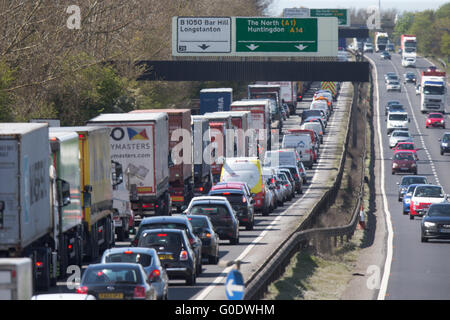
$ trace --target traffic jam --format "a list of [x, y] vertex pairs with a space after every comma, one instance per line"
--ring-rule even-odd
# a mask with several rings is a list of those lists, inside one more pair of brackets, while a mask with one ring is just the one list
[[[27, 244], [14, 243], [16, 256], [31, 256], [33, 292], [38, 292], [34, 299], [57, 299], [56, 294], [44, 294], [59, 281], [65, 281], [70, 266], [83, 266], [80, 281], [72, 291], [71, 298], [90, 299], [138, 299], [161, 300], [169, 299], [169, 286], [173, 280], [182, 280], [186, 286], [195, 286], [204, 269], [203, 264], [218, 265], [224, 248], [240, 244], [242, 230], [254, 230], [256, 216], [268, 216], [278, 208], [292, 202], [304, 192], [311, 176], [309, 172], [318, 161], [326, 130], [339, 92], [340, 83], [322, 82], [319, 88], [310, 88], [311, 82], [257, 83], [248, 85], [248, 98], [234, 101], [231, 88], [209, 88], [200, 90], [200, 107], [194, 116], [192, 109], [163, 109], [137, 110], [127, 113], [102, 114], [88, 121], [84, 127], [49, 127], [47, 123], [0, 124], [0, 150], [4, 150], [10, 160], [27, 161], [40, 185], [29, 186], [36, 196], [31, 204], [19, 197], [1, 200], [2, 224], [22, 223], [9, 219], [13, 211], [11, 203], [18, 200], [15, 210], [23, 206], [27, 208], [25, 219], [33, 219], [41, 212], [48, 212], [47, 219], [41, 219], [36, 227], [19, 226], [28, 232]], [[23, 167], [17, 166], [15, 171], [1, 167], [1, 174], [20, 186]], [[309, 108], [298, 114], [297, 104], [309, 90], [312, 98]], [[285, 126], [291, 116], [296, 126]], [[50, 156], [35, 151], [50, 149]]]
[[[441, 176], [435, 166], [435, 161], [440, 162], [449, 151], [450, 133], [446, 129], [447, 80], [445, 72], [438, 69], [433, 65], [419, 68], [416, 64], [416, 38], [412, 35], [402, 35], [402, 45], [398, 52], [400, 56], [404, 74], [400, 75], [394, 63], [388, 62], [389, 67], [383, 66], [383, 70], [392, 69], [383, 75], [386, 92], [383, 110], [385, 120], [388, 146], [392, 151], [390, 170], [393, 175], [399, 175], [400, 179], [396, 184], [398, 188], [397, 197], [401, 204], [401, 212], [412, 220], [416, 218], [421, 218], [420, 235], [420, 242], [439, 239], [450, 239], [450, 197], [440, 183]], [[437, 140], [430, 143], [437, 146], [439, 151], [435, 154], [431, 154], [431, 146], [424, 140], [423, 136], [437, 136]], [[425, 172], [425, 165], [421, 171], [421, 165], [429, 161], [432, 173]], [[417, 98], [417, 106], [409, 96], [409, 91], [414, 92]], [[380, 49], [380, 59], [384, 61], [387, 50]], [[407, 100], [403, 99], [402, 88], [404, 86]], [[412, 113], [407, 111], [408, 104], [412, 108]], [[413, 72], [406, 69], [410, 67], [417, 69]], [[423, 146], [418, 146], [418, 138]], [[431, 176], [435, 179], [437, 183], [433, 183]], [[418, 110], [419, 116], [413, 113]], [[422, 127], [425, 131], [422, 135]], [[375, 60], [378, 58], [371, 56]]]

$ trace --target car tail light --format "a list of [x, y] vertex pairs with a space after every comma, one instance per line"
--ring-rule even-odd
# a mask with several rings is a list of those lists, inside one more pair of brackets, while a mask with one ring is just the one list
[[188, 259], [188, 254], [186, 250], [182, 250], [180, 253], [180, 261], [187, 261]]
[[38, 262], [35, 263], [36, 267], [40, 268], [41, 267], [43, 266], [43, 262], [38, 261]]
[[208, 232], [207, 231], [204, 235], [206, 236], [204, 237], [211, 238], [211, 234]]
[[88, 288], [85, 286], [83, 286], [78, 288], [77, 287], [76, 292], [79, 294], [88, 294]]
[[156, 269], [155, 269], [150, 273], [149, 278], [151, 281], [155, 281], [155, 280], [159, 279], [161, 273], [160, 270]]
[[134, 298], [145, 298], [146, 296], [145, 287], [143, 286], [136, 286], [134, 290]]
[[124, 254], [133, 254], [133, 251], [127, 250], [128, 251], [124, 251]]
[[138, 239], [136, 238], [132, 241], [132, 245], [135, 246], [139, 245], [138, 244]]
[[193, 238], [189, 238], [189, 241], [192, 246], [194, 243], [194, 239]]
[[299, 176], [296, 172], [294, 175], [295, 178], [299, 178]]
[[147, 204], [142, 204], [142, 208], [144, 209], [149, 208], [153, 208], [154, 206], [154, 205], [150, 203], [145, 203]]
[[289, 184], [285, 184], [285, 187], [289, 187]]
[[200, 189], [200, 192], [203, 192], [204, 188], [203, 190], [203, 187], [198, 188]]

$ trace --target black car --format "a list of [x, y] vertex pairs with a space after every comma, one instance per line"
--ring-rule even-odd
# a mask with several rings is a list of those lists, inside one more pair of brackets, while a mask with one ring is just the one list
[[197, 272], [196, 268], [198, 264], [196, 260], [196, 256], [189, 243], [189, 239], [185, 230], [175, 229], [153, 229], [149, 230], [145, 230], [139, 239], [138, 246], [143, 247], [152, 248], [156, 250], [160, 259], [161, 263], [165, 268], [170, 279], [184, 279], [187, 285], [194, 285], [196, 281]]
[[388, 106], [386, 106], [385, 113], [386, 117], [389, 113], [390, 112], [406, 112], [403, 105], [399, 104], [392, 104]]
[[198, 265], [196, 269], [199, 275], [202, 271], [201, 255], [202, 249], [202, 243], [201, 239], [196, 236], [194, 232], [191, 224], [185, 216], [181, 215], [182, 216], [159, 216], [144, 218], [139, 225], [138, 230], [134, 239], [132, 242], [132, 245], [136, 246], [139, 240], [140, 236], [144, 230], [153, 229], [162, 229], [160, 228], [169, 229], [178, 229], [185, 230], [187, 234], [190, 244], [195, 254]]
[[214, 230], [214, 228], [210, 220], [207, 216], [199, 215], [189, 215], [188, 218], [192, 225], [194, 229], [194, 233], [202, 240], [202, 257], [208, 259], [209, 264], [217, 264], [219, 260], [219, 238], [218, 234]]
[[444, 155], [444, 153], [450, 153], [450, 132], [446, 132], [446, 134], [445, 132], [440, 140], [439, 138], [440, 146], [440, 155]]
[[421, 224], [421, 241], [426, 242], [430, 239], [450, 239], [450, 203], [448, 202], [432, 204], [429, 208], [426, 214], [423, 218]]
[[288, 166], [282, 165], [277, 168], [279, 168], [288, 169], [290, 172], [294, 180], [294, 184], [295, 188], [294, 189], [296, 190], [297, 194], [302, 194], [303, 192], [303, 180], [301, 176], [297, 166]]
[[416, 81], [416, 75], [412, 72], [406, 72], [408, 73], [404, 74], [404, 83], [414, 83], [415, 85]]
[[388, 53], [390, 52], [384, 51], [380, 54], [381, 59], [389, 59], [389, 60], [391, 59], [391, 55]]
[[226, 239], [230, 241], [230, 244], [235, 245], [239, 244], [239, 221], [231, 205], [227, 199], [223, 197], [211, 196], [205, 196], [203, 197], [197, 197], [193, 199], [184, 213], [188, 215], [203, 215], [209, 217], [213, 225], [221, 240]]
[[84, 273], [79, 286], [76, 291], [81, 294], [88, 294], [93, 296], [99, 300], [156, 300], [156, 292], [141, 265], [136, 263], [106, 263], [102, 264], [92, 264], [88, 266]]
[[256, 201], [251, 198], [247, 197], [244, 191], [239, 189], [219, 189], [215, 190], [211, 190], [209, 193], [210, 196], [222, 196], [228, 199], [239, 220], [240, 225], [246, 226], [246, 230], [253, 230], [254, 224], [254, 202]]

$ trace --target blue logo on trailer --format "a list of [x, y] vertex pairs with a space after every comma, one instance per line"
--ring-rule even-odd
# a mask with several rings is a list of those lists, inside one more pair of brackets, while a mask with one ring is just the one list
[[229, 273], [226, 280], [225, 287], [226, 293], [228, 300], [243, 300], [244, 294], [244, 282], [242, 274], [237, 270], [233, 270], [229, 272]]

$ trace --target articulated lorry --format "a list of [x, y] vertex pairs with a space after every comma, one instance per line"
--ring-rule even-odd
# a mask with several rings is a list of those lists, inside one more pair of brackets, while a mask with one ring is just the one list
[[208, 112], [225, 111], [230, 111], [230, 106], [233, 100], [233, 88], [209, 88], [200, 90], [200, 116]]
[[270, 116], [270, 129], [278, 129], [281, 134], [282, 124], [283, 121], [281, 115], [281, 89], [280, 85], [257, 84], [253, 84], [248, 86], [248, 99], [267, 99], [271, 101], [269, 104]]
[[[211, 115], [216, 117], [216, 119], [222, 119], [219, 117], [223, 116], [224, 121], [229, 117], [231, 117], [232, 130], [234, 142], [234, 154], [229, 156], [236, 157], [248, 157], [250, 149], [250, 138], [249, 135], [253, 134], [247, 130], [251, 128], [251, 111], [230, 111], [228, 112], [222, 112], [208, 113], [204, 115], [207, 117]], [[229, 136], [231, 137], [231, 133]]]
[[388, 35], [388, 33], [384, 32], [375, 32], [374, 40], [375, 42], [375, 48], [376, 52], [384, 51], [387, 49], [387, 45], [389, 40]]
[[298, 90], [297, 86], [297, 82], [285, 81], [281, 82], [268, 82], [268, 85], [279, 85], [280, 87], [280, 96], [282, 103], [283, 101], [289, 106], [290, 114], [293, 115], [295, 114], [295, 112], [297, 104], [297, 94]]
[[420, 92], [421, 98], [420, 109], [422, 113], [431, 112], [445, 112], [447, 97], [446, 72], [435, 70], [428, 70], [421, 73], [421, 83]]
[[250, 111], [251, 115], [251, 126], [249, 129], [254, 133], [250, 135], [250, 152], [249, 156], [254, 157], [254, 156], [263, 157], [266, 151], [271, 149], [271, 138], [272, 134], [270, 114], [269, 106], [271, 102], [267, 99], [258, 99], [254, 100], [242, 100], [233, 102], [231, 106], [231, 111]]
[[88, 121], [87, 125], [107, 127], [111, 132], [106, 145], [113, 161], [118, 162], [123, 169], [124, 183], [114, 191], [114, 198], [123, 202], [130, 202], [135, 224], [139, 223], [142, 218], [151, 215], [171, 215], [171, 206], [169, 192], [169, 123], [167, 113], [130, 113], [102, 114]]
[[232, 127], [231, 116], [226, 117], [217, 113], [209, 113], [202, 116], [206, 118], [209, 124], [209, 133], [211, 141], [205, 152], [210, 154], [210, 160], [213, 179], [213, 185], [218, 182], [219, 182], [223, 164], [226, 157], [230, 157], [234, 152], [234, 140], [231, 140]]
[[109, 128], [102, 127], [81, 126], [83, 127], [70, 127], [50, 128], [51, 134], [56, 134], [62, 132], [74, 132], [78, 135], [79, 157], [80, 187], [83, 224], [82, 247], [84, 260], [91, 261], [96, 259], [107, 249], [113, 246], [115, 242], [115, 229], [113, 219], [113, 188], [115, 188], [123, 182], [123, 175], [121, 166], [116, 163], [112, 163], [111, 160], [109, 144], [111, 132]]
[[414, 35], [408, 35], [402, 34], [401, 37], [402, 66], [407, 67], [412, 66], [410, 67], [415, 67], [416, 61], [416, 36]]
[[[79, 193], [77, 182], [77, 171], [72, 169], [71, 164], [63, 163], [63, 158], [72, 156], [73, 147], [58, 140], [49, 145], [49, 130], [47, 124], [31, 123], [1, 123], [0, 128], [0, 201], [0, 257], [13, 258], [27, 257], [31, 259], [34, 288], [46, 291], [60, 277], [66, 275], [66, 268], [69, 263], [82, 264], [68, 245], [77, 239], [81, 225], [81, 209], [75, 198]], [[75, 151], [75, 166], [78, 159]], [[71, 180], [71, 185], [63, 179]]]
[[209, 126], [209, 122], [207, 118], [198, 114], [197, 116], [191, 116], [192, 134], [192, 145], [193, 161], [194, 195], [197, 196], [208, 194], [212, 186], [213, 181], [210, 157], [211, 157], [210, 153], [205, 151], [211, 142]]
[[192, 147], [191, 140], [192, 133], [191, 124], [191, 109], [147, 109], [145, 110], [134, 110], [129, 113], [155, 113], [162, 112], [167, 113], [169, 121], [169, 150], [173, 164], [169, 169], [169, 193], [171, 198], [172, 206], [176, 208], [179, 213], [185, 210], [194, 196], [194, 191], [192, 169], [193, 164], [191, 151]]

